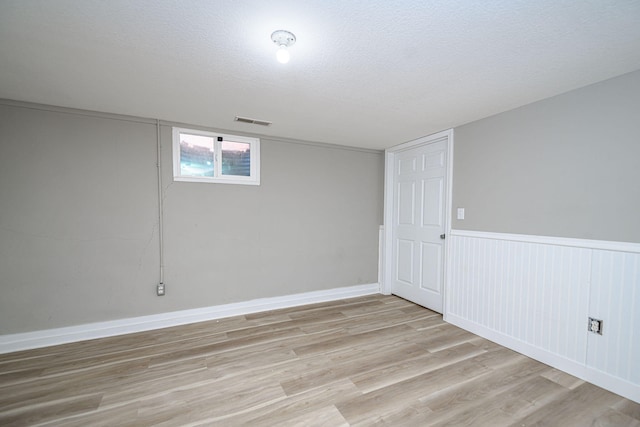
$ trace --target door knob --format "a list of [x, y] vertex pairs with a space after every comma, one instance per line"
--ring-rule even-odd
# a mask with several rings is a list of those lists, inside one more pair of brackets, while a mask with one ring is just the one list
[[440, 237], [441, 239], [445, 239], [445, 234], [441, 234]]

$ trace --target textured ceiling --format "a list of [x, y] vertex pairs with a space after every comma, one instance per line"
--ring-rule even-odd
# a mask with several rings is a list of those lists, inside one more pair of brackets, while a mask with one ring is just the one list
[[[0, 0], [0, 98], [141, 116], [296, 139], [371, 148], [385, 148], [640, 68], [640, 0], [455, 0], [443, 1], [403, 0], [232, 1], [195, 0]], [[276, 29], [288, 29], [298, 36], [287, 65], [275, 61], [275, 47], [268, 36]], [[236, 115], [271, 121], [273, 125], [267, 128], [232, 121]]]

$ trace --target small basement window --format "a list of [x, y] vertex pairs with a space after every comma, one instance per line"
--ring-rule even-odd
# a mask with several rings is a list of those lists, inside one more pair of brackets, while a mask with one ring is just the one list
[[256, 185], [260, 185], [260, 140], [256, 138], [216, 133], [204, 131], [173, 127], [173, 168], [175, 181], [183, 181], [217, 183]]

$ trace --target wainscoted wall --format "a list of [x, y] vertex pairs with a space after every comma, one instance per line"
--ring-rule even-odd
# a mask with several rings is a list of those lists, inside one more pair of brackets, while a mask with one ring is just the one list
[[[451, 234], [445, 314], [447, 321], [631, 399], [640, 402], [640, 294], [640, 244], [595, 241], [589, 240], [453, 230]], [[587, 331], [588, 317], [603, 319], [603, 336]]]

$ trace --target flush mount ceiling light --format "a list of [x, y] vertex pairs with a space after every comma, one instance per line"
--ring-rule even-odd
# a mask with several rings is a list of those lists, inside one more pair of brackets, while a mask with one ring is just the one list
[[289, 62], [290, 57], [288, 47], [292, 46], [296, 42], [296, 38], [294, 34], [288, 31], [284, 30], [276, 30], [271, 34], [271, 38], [274, 43], [278, 46], [278, 50], [276, 54], [276, 57], [279, 62], [285, 64]]

